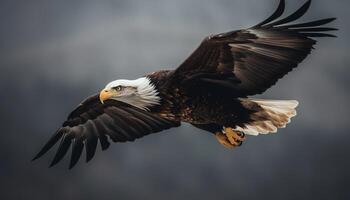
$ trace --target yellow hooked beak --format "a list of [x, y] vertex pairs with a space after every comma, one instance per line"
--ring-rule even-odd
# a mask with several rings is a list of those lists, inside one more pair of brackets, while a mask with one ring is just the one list
[[103, 104], [104, 101], [110, 99], [112, 96], [112, 92], [110, 90], [106, 89], [105, 89], [101, 91], [99, 97], [102, 104]]

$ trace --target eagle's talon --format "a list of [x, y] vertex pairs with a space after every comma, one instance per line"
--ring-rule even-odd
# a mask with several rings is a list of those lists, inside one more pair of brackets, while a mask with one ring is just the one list
[[241, 138], [245, 138], [245, 133], [240, 131], [241, 132], [237, 132], [237, 135], [241, 137]]
[[242, 133], [238, 131], [234, 131], [231, 127], [225, 127], [224, 131], [226, 134], [227, 139], [228, 139], [231, 144], [237, 146], [241, 146], [243, 141], [245, 140], [244, 133], [242, 135]]
[[219, 142], [220, 143], [227, 148], [232, 148], [241, 146], [243, 142], [245, 139], [245, 135], [243, 132], [235, 131], [232, 128], [228, 127], [223, 129], [225, 130], [224, 131], [215, 133], [215, 135], [217, 139]]
[[220, 144], [221, 144], [226, 148], [233, 148], [237, 145], [232, 144], [228, 139], [226, 135], [221, 132], [216, 132], [218, 133], [215, 133], [216, 138]]

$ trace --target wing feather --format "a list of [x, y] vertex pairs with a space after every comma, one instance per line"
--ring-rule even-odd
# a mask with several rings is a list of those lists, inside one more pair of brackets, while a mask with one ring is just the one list
[[[301, 63], [311, 51], [316, 43], [315, 37], [334, 37], [336, 36], [325, 32], [338, 30], [334, 28], [324, 27], [319, 27], [335, 20], [335, 18], [331, 18], [296, 24], [286, 24], [294, 21], [300, 18], [306, 13], [310, 6], [312, 0], [309, 0], [298, 9], [290, 15], [281, 19], [277, 19], [283, 14], [285, 5], [284, 0], [280, 0], [277, 10], [268, 18], [255, 26], [251, 28], [214, 35], [205, 38], [198, 48], [175, 70], [173, 80], [184, 85], [194, 83], [200, 81], [211, 85], [211, 87], [206, 87], [204, 91], [214, 92], [218, 91], [222, 94], [238, 97], [243, 97], [262, 93], [272, 86], [281, 78]], [[221, 92], [223, 88], [228, 92]]]
[[81, 156], [84, 146], [84, 144], [81, 138], [76, 138], [73, 140], [72, 149], [71, 160], [69, 165], [69, 169], [73, 168], [76, 164]]
[[51, 167], [58, 163], [64, 156], [67, 152], [70, 146], [72, 140], [71, 139], [71, 135], [67, 134], [65, 134], [61, 140], [61, 142], [55, 155], [53, 160], [50, 165], [50, 167]]
[[106, 150], [110, 146], [109, 139], [110, 139], [114, 142], [120, 142], [133, 141], [146, 135], [181, 125], [176, 121], [172, 121], [158, 116], [154, 114], [115, 100], [109, 100], [102, 104], [100, 103], [98, 95], [93, 95], [85, 100], [72, 112], [70, 114], [62, 126], [50, 139], [33, 159], [34, 160], [42, 156], [60, 140], [61, 141], [53, 160], [50, 165], [50, 168], [61, 161], [68, 151], [68, 150], [72, 145], [71, 157], [69, 167], [71, 169], [76, 165], [85, 146], [86, 156], [86, 162], [89, 162], [95, 155], [98, 142], [99, 140], [102, 150]]
[[285, 28], [292, 28], [309, 27], [313, 27], [320, 26], [330, 23], [335, 20], [337, 19], [335, 18], [328, 18], [326, 19], [318, 20], [305, 23], [302, 23], [289, 25], [282, 26]]
[[43, 147], [39, 152], [32, 160], [36, 160], [37, 159], [43, 155], [57, 143], [62, 137], [66, 128], [61, 128], [56, 131], [56, 132]]
[[255, 26], [256, 27], [258, 27], [264, 25], [273, 21], [280, 17], [284, 13], [285, 7], [285, 0], [281, 0], [278, 7], [274, 13], [268, 18]]
[[309, 8], [311, 4], [311, 0], [308, 0], [305, 4], [296, 11], [287, 17], [277, 21], [267, 25], [265, 26], [270, 27], [277, 26], [279, 25], [288, 23], [296, 20], [300, 18], [306, 13]]

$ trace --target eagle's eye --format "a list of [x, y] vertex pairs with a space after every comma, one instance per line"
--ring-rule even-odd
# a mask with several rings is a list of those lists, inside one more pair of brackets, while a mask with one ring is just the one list
[[112, 89], [115, 89], [117, 91], [121, 91], [122, 90], [122, 86], [117, 86]]

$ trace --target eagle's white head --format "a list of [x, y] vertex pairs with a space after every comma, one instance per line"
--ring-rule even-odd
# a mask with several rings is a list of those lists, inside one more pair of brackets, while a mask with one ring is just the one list
[[152, 83], [148, 77], [144, 77], [134, 80], [127, 80], [121, 79], [113, 81], [107, 84], [104, 89], [100, 93], [100, 100], [102, 103], [107, 100], [110, 99], [121, 101], [144, 110], [148, 110], [150, 106], [151, 107], [160, 103], [160, 97], [157, 95], [159, 94], [156, 88]]

